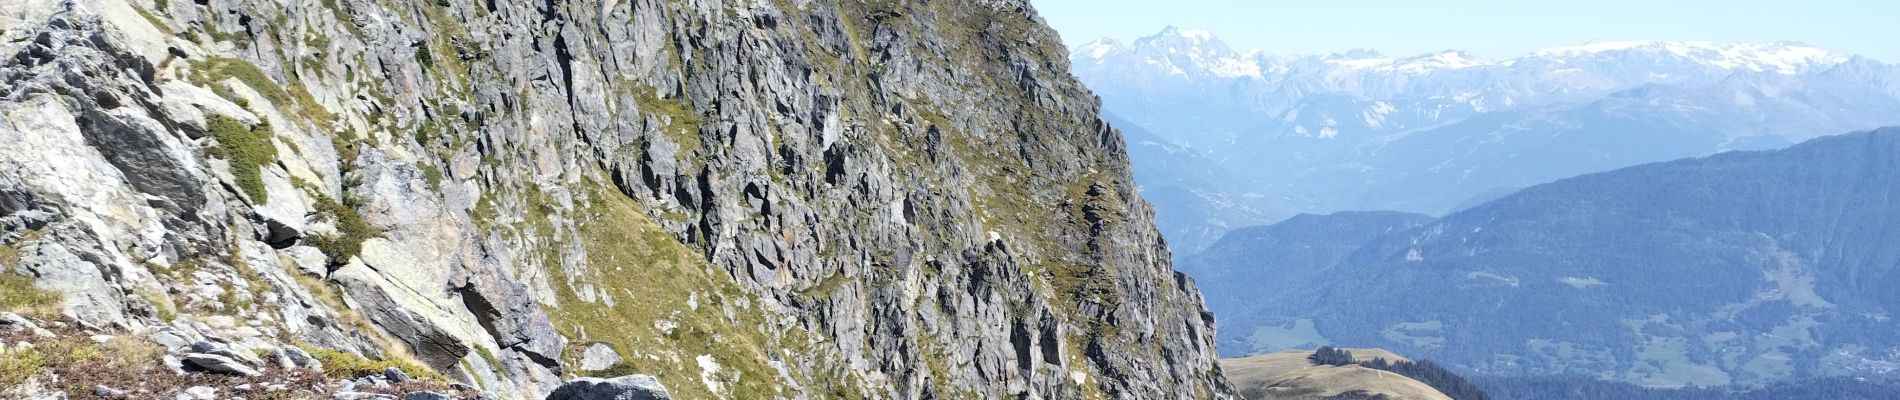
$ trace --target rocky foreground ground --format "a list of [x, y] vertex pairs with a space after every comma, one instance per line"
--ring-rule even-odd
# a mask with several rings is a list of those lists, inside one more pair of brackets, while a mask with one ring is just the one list
[[[402, 361], [374, 361], [339, 352], [283, 343], [254, 327], [229, 318], [183, 319], [141, 332], [120, 332], [87, 328], [74, 322], [41, 320], [0, 311], [0, 389], [0, 398], [27, 400], [96, 399], [259, 400], [272, 399], [407, 400], [491, 399], [496, 397], [464, 383], [446, 381], [440, 374], [414, 363]], [[569, 400], [596, 399], [658, 400], [671, 398], [663, 385], [651, 376], [630, 375], [610, 379], [578, 378], [565, 383], [549, 394], [548, 399]]]

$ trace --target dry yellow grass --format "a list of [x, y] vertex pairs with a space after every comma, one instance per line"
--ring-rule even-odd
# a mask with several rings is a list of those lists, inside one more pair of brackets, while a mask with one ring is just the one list
[[[1313, 365], [1307, 358], [1313, 351], [1286, 351], [1240, 358], [1222, 360], [1220, 364], [1228, 377], [1247, 399], [1317, 399], [1357, 390], [1404, 400], [1452, 400], [1426, 384], [1398, 374], [1353, 365], [1345, 366]], [[1406, 360], [1401, 356], [1383, 349], [1350, 349], [1357, 361], [1369, 361], [1375, 358], [1384, 358], [1389, 361]]]

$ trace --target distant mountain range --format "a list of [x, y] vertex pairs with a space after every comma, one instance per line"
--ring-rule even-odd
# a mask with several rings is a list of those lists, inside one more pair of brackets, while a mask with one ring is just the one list
[[1241, 174], [1234, 173], [1222, 165], [1191, 149], [1172, 143], [1114, 115], [1105, 113], [1103, 118], [1112, 125], [1121, 128], [1143, 197], [1156, 205], [1157, 225], [1177, 251], [1192, 251], [1216, 240], [1233, 228], [1266, 224], [1283, 219], [1296, 213], [1299, 207], [1294, 201], [1281, 195], [1269, 194], [1261, 183]]
[[1714, 156], [1643, 165], [1537, 185], [1437, 220], [1399, 213], [1353, 213], [1297, 217], [1274, 226], [1238, 230], [1180, 266], [1199, 278], [1220, 324], [1220, 349], [1227, 357], [1323, 344], [1382, 348], [1438, 361], [1475, 375], [1576, 375], [1658, 386], [1748, 384], [1823, 376], [1900, 374], [1900, 289], [1900, 179], [1900, 128], [1818, 138], [1781, 150], [1728, 152]]
[[[1195, 155], [1250, 184], [1238, 192], [1203, 190], [1180, 199], [1153, 199], [1176, 251], [1192, 252], [1206, 246], [1220, 232], [1252, 222], [1207, 216], [1238, 214], [1283, 218], [1302, 211], [1389, 210], [1442, 215], [1474, 200], [1579, 174], [1732, 150], [1772, 149], [1827, 134], [1900, 124], [1900, 66], [1794, 43], [1723, 43], [1692, 41], [1606, 42], [1541, 50], [1513, 59], [1489, 60], [1457, 50], [1396, 58], [1365, 49], [1330, 55], [1287, 56], [1232, 49], [1207, 31], [1169, 28], [1156, 35], [1129, 42], [1102, 40], [1075, 47], [1071, 56], [1073, 72], [1103, 98], [1106, 110], [1151, 133], [1152, 141]], [[1201, 198], [1275, 198], [1273, 206], [1236, 202], [1216, 203], [1265, 211], [1257, 213], [1205, 209]], [[1174, 165], [1150, 159], [1161, 152], [1133, 153], [1139, 175], [1155, 178], [1187, 172], [1142, 167]]]

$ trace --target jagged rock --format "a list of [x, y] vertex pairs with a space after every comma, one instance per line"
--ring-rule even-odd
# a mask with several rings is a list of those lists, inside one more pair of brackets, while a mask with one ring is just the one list
[[605, 370], [624, 361], [619, 354], [610, 346], [603, 343], [596, 343], [585, 349], [581, 355], [579, 369], [583, 371], [598, 371]]
[[182, 335], [172, 328], [167, 327], [162, 330], [153, 333], [148, 336], [152, 341], [170, 352], [182, 351], [190, 348], [195, 341]]
[[256, 353], [235, 349], [231, 345], [224, 343], [208, 341], [196, 341], [190, 346], [192, 352], [201, 354], [217, 356], [242, 362], [247, 365], [252, 366], [258, 366], [263, 364], [263, 360], [257, 357]]
[[[451, 330], [455, 325], [438, 324], [436, 319], [423, 313], [429, 310], [427, 305], [437, 301], [428, 294], [418, 293], [406, 286], [391, 280], [392, 276], [384, 274], [361, 263], [352, 263], [332, 273], [331, 277], [357, 301], [362, 304], [360, 311], [394, 337], [411, 347], [424, 362], [437, 369], [449, 369], [470, 352], [470, 347]], [[413, 258], [395, 255], [398, 251], [392, 247], [385, 251], [392, 257], [399, 257], [414, 263]], [[400, 263], [392, 262], [392, 266]]]
[[207, 331], [220, 331], [232, 329], [237, 327], [237, 321], [235, 317], [224, 315], [203, 316], [199, 321], [209, 328]]
[[26, 318], [11, 312], [0, 312], [0, 324], [5, 326], [9, 329], [24, 329], [29, 330], [38, 328], [38, 326]]
[[283, 352], [287, 359], [297, 366], [321, 371], [323, 366], [320, 361], [302, 349], [295, 347], [284, 347]]
[[401, 383], [409, 381], [411, 379], [409, 375], [400, 369], [393, 367], [389, 367], [383, 371], [383, 378], [392, 383]]
[[410, 393], [402, 397], [402, 400], [456, 400], [457, 397], [447, 394], [429, 391], [422, 391]]
[[0, 329], [15, 332], [29, 332], [36, 337], [47, 338], [55, 336], [52, 332], [46, 329], [42, 328], [31, 320], [13, 313], [0, 312]]
[[126, 398], [128, 392], [110, 387], [103, 384], [98, 384], [93, 387], [92, 392], [94, 396], [101, 398], [114, 399]]
[[175, 355], [168, 354], [161, 357], [161, 363], [170, 371], [175, 374], [180, 375], [187, 373], [187, 372], [184, 368], [184, 361]]
[[9, 388], [0, 388], [0, 398], [26, 400], [64, 400], [68, 398], [67, 394], [42, 382], [36, 377], [29, 377], [23, 382]]
[[654, 377], [645, 375], [630, 375], [610, 379], [594, 378], [580, 378], [568, 381], [550, 393], [545, 400], [669, 400], [671, 396], [664, 386]]
[[209, 372], [219, 373], [249, 377], [262, 375], [254, 368], [231, 358], [219, 355], [199, 353], [187, 353], [182, 356], [183, 363]]
[[218, 399], [218, 390], [214, 388], [205, 386], [194, 386], [186, 389], [181, 393], [181, 397], [186, 397], [198, 400], [214, 400]]
[[393, 400], [397, 398], [391, 395], [376, 393], [350, 392], [341, 392], [331, 395], [331, 400]]
[[350, 388], [365, 388], [386, 389], [391, 387], [389, 380], [382, 375], [366, 375], [349, 382]]

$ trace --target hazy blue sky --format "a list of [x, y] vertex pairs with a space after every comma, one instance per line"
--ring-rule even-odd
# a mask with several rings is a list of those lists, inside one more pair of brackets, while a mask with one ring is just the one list
[[1059, 31], [1070, 46], [1105, 37], [1127, 40], [1153, 34], [1168, 25], [1209, 30], [1237, 49], [1259, 48], [1274, 53], [1333, 53], [1355, 48], [1374, 48], [1394, 57], [1448, 49], [1467, 50], [1489, 58], [1509, 58], [1535, 49], [1602, 40], [1663, 39], [1697, 39], [1721, 41], [1797, 41], [1833, 50], [1870, 56], [1891, 63], [1900, 62], [1900, 0], [1577, 0], [1553, 1], [1493, 0], [1031, 0], [1043, 17]]

